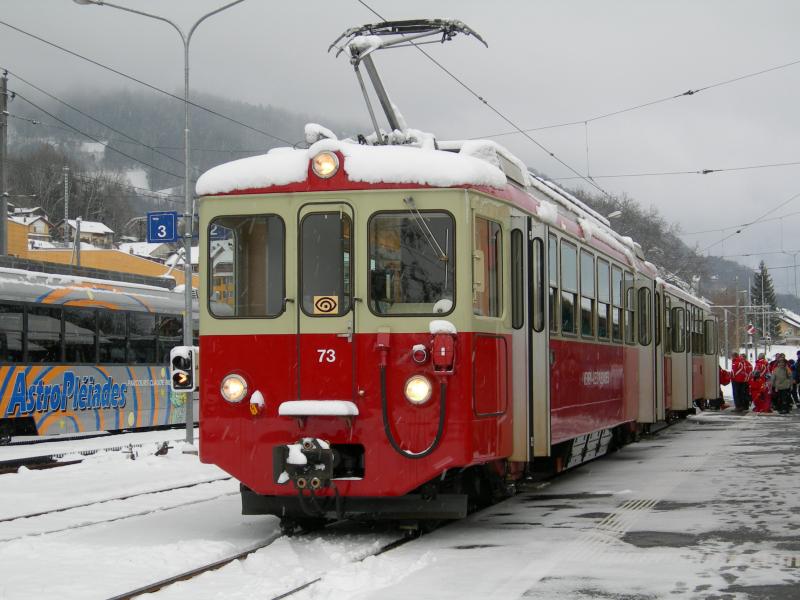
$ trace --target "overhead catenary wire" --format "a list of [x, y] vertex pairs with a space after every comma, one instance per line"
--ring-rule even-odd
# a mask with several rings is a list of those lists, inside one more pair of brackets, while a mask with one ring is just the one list
[[265, 136], [291, 146], [293, 143], [269, 132], [250, 125], [212, 109], [164, 90], [135, 77], [61, 46], [34, 34], [21, 29], [4, 21], [0, 20], [0, 24], [11, 29], [80, 59], [120, 76], [181, 102], [186, 102], [191, 106]]
[[726, 241], [746, 228], [760, 222], [774, 211], [782, 207], [800, 197], [800, 192], [798, 192], [791, 196], [791, 197], [765, 212], [755, 219], [743, 225], [734, 232], [711, 244], [705, 247], [699, 251], [700, 253], [708, 251], [709, 249]]
[[[720, 233], [734, 229], [738, 229], [748, 224], [746, 223], [742, 223], [735, 225], [719, 228], [688, 232], [681, 232], [676, 234], [682, 236], [697, 235], [709, 233]], [[800, 211], [794, 211], [780, 216], [760, 220], [759, 224], [782, 220], [786, 218], [800, 214]]]
[[[724, 168], [706, 169], [679, 171], [647, 172], [611, 175], [591, 175], [592, 179], [611, 178], [626, 178], [667, 176], [682, 175], [707, 175], [717, 173], [781, 167], [800, 165], [800, 161], [787, 162], [763, 164]], [[551, 178], [555, 181], [574, 180], [580, 178], [574, 177], [561, 177]]]
[[[435, 59], [426, 51], [413, 42], [410, 42], [414, 47], [463, 88], [470, 94], [482, 103], [490, 110], [527, 139], [556, 161], [607, 197], [613, 200], [613, 196], [591, 179], [579, 172], [550, 150], [523, 130], [512, 120], [495, 107], [487, 100]], [[383, 16], [372, 8], [363, 0], [356, 0], [363, 6], [383, 21], [387, 21]]]
[[[710, 89], [730, 84], [778, 70], [791, 67], [800, 64], [800, 58], [789, 62], [766, 68], [729, 79], [661, 98], [587, 118], [524, 129], [525, 132], [531, 132], [564, 127], [570, 126], [585, 125], [592, 122], [666, 102], [695, 95]], [[484, 139], [518, 134], [518, 130], [499, 133], [481, 136], [473, 139]]]
[[16, 73], [6, 68], [7, 72], [20, 81], [50, 98], [83, 116], [130, 140], [131, 142], [142, 146], [160, 155], [183, 166], [183, 161], [175, 158], [118, 129], [111, 125], [92, 116], [71, 104], [25, 79]]

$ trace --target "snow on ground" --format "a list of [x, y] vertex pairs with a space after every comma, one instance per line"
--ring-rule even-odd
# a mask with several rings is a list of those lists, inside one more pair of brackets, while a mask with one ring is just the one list
[[[322, 578], [295, 597], [309, 599], [495, 598], [653, 600], [671, 598], [745, 600], [749, 598], [794, 599], [800, 579], [800, 545], [796, 515], [800, 505], [800, 480], [795, 476], [799, 455], [800, 417], [725, 413], [705, 413], [550, 481], [525, 488], [513, 498], [382, 555], [364, 558], [397, 534], [350, 525], [316, 536], [282, 537], [246, 559], [164, 589], [152, 596], [173, 599], [238, 599], [271, 598], [316, 577]], [[222, 557], [278, 535], [275, 517], [241, 517], [236, 481], [226, 480], [176, 491], [95, 505], [94, 510], [63, 511], [44, 520], [34, 518], [0, 523], [0, 598], [105, 598]], [[122, 495], [125, 491], [151, 489], [192, 478], [198, 481], [225, 474], [181, 452], [179, 445], [163, 458], [144, 450], [134, 462], [115, 452], [93, 456], [80, 465], [0, 477], [0, 516], [28, 513], [31, 506], [52, 506]], [[73, 531], [51, 531], [80, 523], [85, 525]], [[151, 513], [131, 518], [118, 518], [138, 511]]]

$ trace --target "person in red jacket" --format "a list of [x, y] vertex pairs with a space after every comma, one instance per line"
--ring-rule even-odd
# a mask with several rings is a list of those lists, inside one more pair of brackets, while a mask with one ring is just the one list
[[763, 412], [767, 413], [772, 412], [771, 407], [770, 392], [768, 382], [769, 373], [768, 364], [763, 353], [758, 356], [756, 361], [755, 368], [748, 383], [750, 396], [754, 405], [754, 412]]
[[731, 368], [733, 392], [734, 406], [735, 412], [742, 412], [746, 410], [745, 401], [749, 407], [749, 400], [747, 400], [747, 389], [748, 371], [745, 364], [747, 362], [745, 358], [734, 351], [732, 354], [732, 364]]

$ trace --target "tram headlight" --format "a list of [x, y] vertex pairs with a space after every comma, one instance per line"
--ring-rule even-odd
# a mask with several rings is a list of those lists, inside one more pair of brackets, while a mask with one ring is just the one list
[[407, 380], [405, 384], [404, 391], [405, 396], [408, 401], [415, 405], [422, 405], [430, 399], [432, 394], [432, 386], [430, 381], [424, 375], [414, 375]]
[[311, 164], [313, 172], [319, 177], [325, 179], [333, 177], [337, 172], [339, 168], [339, 159], [335, 153], [328, 151], [324, 151], [315, 155], [312, 159]]
[[248, 387], [244, 378], [237, 374], [228, 374], [222, 381], [220, 390], [223, 397], [226, 401], [233, 403], [240, 402], [246, 396]]

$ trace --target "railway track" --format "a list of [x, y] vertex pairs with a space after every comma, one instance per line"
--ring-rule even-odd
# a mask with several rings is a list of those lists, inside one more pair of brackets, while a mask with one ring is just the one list
[[206, 480], [169, 487], [139, 492], [108, 498], [56, 508], [51, 510], [22, 514], [4, 518], [0, 518], [0, 523], [23, 519], [33, 518], [81, 508], [85, 508], [115, 501], [122, 501], [137, 497], [154, 494], [189, 488], [225, 480], [231, 480], [230, 475]]
[[[0, 475], [4, 474], [15, 473], [22, 467], [36, 470], [54, 468], [80, 463], [82, 459], [63, 461], [63, 457], [78, 455], [85, 457], [104, 452], [132, 451], [146, 446], [159, 445], [159, 442], [147, 441], [149, 442], [134, 443], [82, 450], [74, 450], [30, 457], [15, 458], [0, 461]], [[165, 440], [161, 445], [171, 443], [179, 440]]]
[[[190, 580], [202, 574], [216, 570], [238, 560], [243, 560], [253, 553], [265, 549], [284, 535], [277, 533], [263, 542], [230, 556], [202, 566], [197, 567], [147, 585], [111, 597], [106, 600], [128, 600], [147, 593], [153, 593], [176, 583]], [[372, 551], [365, 550], [363, 554], [349, 563], [361, 562], [367, 559], [390, 551], [416, 538], [407, 536], [399, 536], [398, 538], [387, 543]], [[325, 572], [270, 598], [273, 600], [280, 600], [291, 597], [317, 583], [325, 576]], [[294, 537], [314, 535], [314, 532], [295, 535]], [[371, 546], [371, 542], [365, 544], [365, 548]], [[339, 568], [343, 565], [337, 565], [333, 568]], [[333, 527], [336, 523], [328, 526]]]

